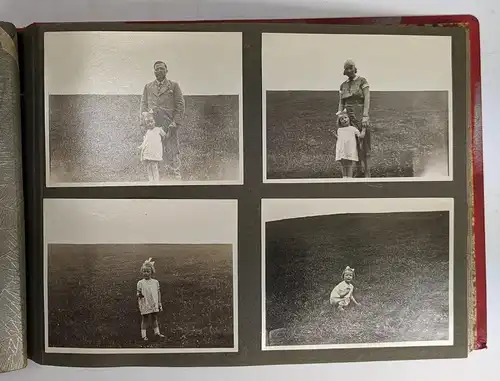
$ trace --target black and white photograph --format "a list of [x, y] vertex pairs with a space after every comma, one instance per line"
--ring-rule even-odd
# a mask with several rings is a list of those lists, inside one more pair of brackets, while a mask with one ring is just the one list
[[405, 181], [452, 181], [452, 68], [451, 37], [445, 36], [317, 34], [269, 33], [262, 36], [263, 111], [263, 181], [269, 183]]
[[[242, 33], [208, 32], [77, 31], [73, 32], [46, 32], [44, 36], [46, 186], [50, 187], [181, 185], [237, 185], [243, 183], [242, 98]], [[64, 50], [64, 60], [59, 56]]]
[[206, 353], [238, 351], [237, 286], [237, 202], [230, 200], [137, 200], [45, 199], [45, 345], [47, 353]]
[[452, 346], [454, 341], [453, 334], [453, 199], [264, 199], [262, 205], [262, 350], [287, 350], [395, 347]]

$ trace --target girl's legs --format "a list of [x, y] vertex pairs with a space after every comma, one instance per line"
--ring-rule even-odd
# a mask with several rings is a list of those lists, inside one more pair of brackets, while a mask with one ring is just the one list
[[152, 324], [154, 331], [155, 335], [159, 337], [163, 337], [165, 336], [161, 334], [159, 330], [159, 326], [158, 322], [157, 315], [155, 312], [153, 315], [152, 313], [152, 318], [153, 322]]
[[354, 162], [351, 160], [346, 160], [346, 177], [351, 178], [353, 177], [353, 166]]
[[335, 296], [330, 295], [330, 301], [329, 299], [330, 305], [334, 306], [338, 305], [339, 302], [343, 299]]
[[141, 336], [143, 340], [148, 340], [147, 337], [148, 320], [148, 316], [146, 315], [141, 315]]
[[145, 163], [147, 169], [148, 179], [150, 182], [154, 181], [154, 177], [152, 169], [152, 162], [148, 160]]
[[347, 177], [346, 166], [346, 161], [345, 159], [341, 159], [340, 162], [341, 166], [342, 178], [343, 178]]
[[349, 304], [349, 300], [345, 298], [338, 302], [337, 307], [339, 311], [344, 311], [344, 310]]
[[156, 183], [160, 182], [159, 181], [159, 162], [155, 161], [152, 161], [151, 163], [152, 169], [153, 181]]

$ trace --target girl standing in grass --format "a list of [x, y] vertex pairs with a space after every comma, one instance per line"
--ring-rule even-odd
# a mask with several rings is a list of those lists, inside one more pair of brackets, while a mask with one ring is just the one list
[[144, 341], [148, 341], [147, 334], [148, 325], [152, 325], [156, 337], [161, 338], [166, 337], [160, 333], [157, 316], [158, 312], [162, 310], [160, 287], [158, 280], [152, 278], [155, 272], [154, 263], [151, 257], [141, 265], [141, 271], [143, 278], [137, 282], [137, 296], [139, 309], [142, 317], [141, 326], [141, 336]]
[[159, 183], [159, 164], [163, 159], [163, 143], [162, 139], [167, 136], [164, 130], [156, 125], [152, 109], [148, 112], [144, 112], [142, 116], [143, 120], [142, 121], [146, 128], [146, 132], [142, 143], [139, 147], [141, 161], [145, 162], [149, 182], [154, 183]]
[[353, 295], [354, 287], [352, 283], [354, 276], [354, 269], [348, 266], [347, 266], [342, 275], [343, 281], [336, 285], [334, 289], [331, 291], [330, 298], [330, 304], [337, 307], [339, 311], [344, 311], [344, 308], [348, 306], [352, 300], [353, 304], [360, 305], [355, 299]]
[[365, 129], [363, 128], [361, 132], [355, 127], [350, 124], [350, 120], [347, 111], [345, 110], [337, 112], [338, 121], [337, 119], [338, 128], [335, 135], [337, 139], [336, 146], [336, 161], [340, 161], [342, 168], [342, 178], [353, 178], [353, 165], [358, 162], [359, 158], [358, 155], [357, 138], [363, 138], [365, 134]]

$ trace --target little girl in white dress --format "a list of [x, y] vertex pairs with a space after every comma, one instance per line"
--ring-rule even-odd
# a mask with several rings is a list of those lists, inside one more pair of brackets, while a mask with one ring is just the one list
[[340, 161], [342, 168], [342, 178], [353, 178], [353, 164], [359, 160], [357, 148], [357, 138], [363, 139], [366, 131], [364, 127], [361, 132], [355, 127], [350, 124], [350, 120], [346, 110], [337, 113], [338, 121], [337, 119], [338, 128], [336, 134], [337, 141], [336, 144], [336, 161]]
[[332, 306], [336, 306], [339, 311], [343, 311], [350, 303], [351, 301], [358, 306], [359, 304], [353, 296], [354, 288], [352, 281], [354, 277], [354, 269], [348, 266], [347, 266], [343, 272], [342, 277], [343, 281], [336, 285], [330, 294], [330, 303]]
[[159, 183], [159, 164], [163, 159], [163, 144], [162, 140], [166, 135], [165, 131], [160, 127], [156, 127], [152, 110], [142, 113], [143, 122], [147, 129], [142, 144], [139, 146], [140, 150], [140, 159], [145, 163], [148, 175], [149, 182], [155, 183]]
[[165, 336], [160, 333], [157, 315], [162, 309], [160, 286], [158, 280], [153, 278], [155, 271], [154, 263], [151, 257], [141, 265], [141, 272], [143, 279], [139, 280], [137, 284], [137, 292], [138, 306], [142, 317], [141, 324], [141, 336], [144, 341], [148, 341], [147, 334], [148, 325], [153, 327], [155, 336], [159, 338], [164, 338]]

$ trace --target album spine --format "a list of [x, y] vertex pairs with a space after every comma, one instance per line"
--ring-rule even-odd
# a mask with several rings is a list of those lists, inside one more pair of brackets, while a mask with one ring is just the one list
[[472, 225], [474, 274], [472, 286], [475, 296], [475, 331], [474, 350], [487, 349], [487, 311], [486, 302], [487, 298], [486, 271], [485, 215], [483, 156], [482, 121], [481, 76], [480, 41], [479, 20], [472, 18], [469, 24], [469, 45], [470, 87], [471, 110], [470, 114], [471, 156], [472, 178], [471, 194], [472, 200]]
[[25, 367], [27, 363], [25, 291], [24, 224], [23, 201], [22, 159], [19, 57], [18, 52], [17, 33], [14, 25], [7, 23], [0, 23], [0, 372], [16, 371]]
[[22, 109], [23, 121], [22, 125], [23, 145], [23, 174], [25, 194], [26, 244], [26, 267], [27, 317], [28, 358], [38, 363], [43, 363], [43, 286], [43, 252], [40, 240], [40, 232], [42, 228], [41, 205], [42, 201], [41, 194], [42, 190], [40, 182], [42, 165], [37, 162], [37, 154], [41, 148], [41, 143], [37, 135], [41, 126], [37, 121], [37, 104], [43, 104], [43, 99], [39, 98], [39, 88], [36, 80], [39, 69], [37, 61], [38, 35], [36, 26], [30, 26], [21, 32], [22, 50]]

